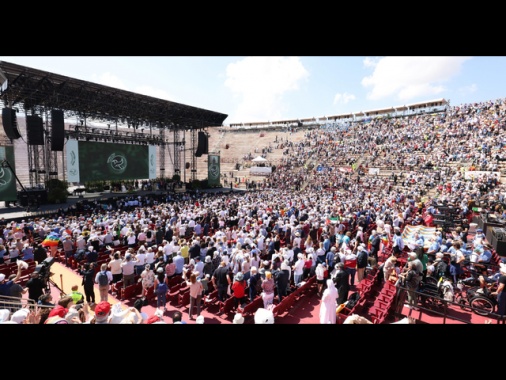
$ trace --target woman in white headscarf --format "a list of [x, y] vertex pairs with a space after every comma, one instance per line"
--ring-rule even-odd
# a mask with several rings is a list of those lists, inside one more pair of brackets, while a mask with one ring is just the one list
[[324, 290], [319, 314], [320, 318], [320, 324], [336, 324], [336, 316], [337, 302], [338, 292], [336, 288], [332, 279], [327, 279], [327, 288]]

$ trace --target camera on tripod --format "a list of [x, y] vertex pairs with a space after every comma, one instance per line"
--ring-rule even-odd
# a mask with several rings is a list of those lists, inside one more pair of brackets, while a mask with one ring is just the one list
[[53, 257], [47, 257], [43, 262], [39, 264], [35, 267], [34, 272], [39, 274], [39, 278], [43, 281], [44, 284], [47, 288], [49, 286], [50, 272], [49, 268], [51, 267], [54, 262], [55, 258]]

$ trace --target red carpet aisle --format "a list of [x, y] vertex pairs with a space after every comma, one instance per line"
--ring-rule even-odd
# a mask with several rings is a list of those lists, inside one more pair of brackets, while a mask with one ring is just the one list
[[[320, 298], [315, 294], [311, 293], [310, 295], [304, 296], [305, 299], [280, 316], [276, 317], [275, 324], [319, 324], [319, 316]], [[59, 287], [51, 286], [54, 301], [60, 298], [60, 289], [66, 294], [71, 292], [72, 285], [78, 285], [80, 292], [84, 293], [82, 286], [82, 277], [73, 270], [58, 262], [54, 262], [50, 269], [52, 274], [51, 280]], [[218, 305], [211, 305], [202, 309], [201, 312], [205, 319], [205, 324], [232, 324], [234, 312], [226, 314], [220, 314]], [[176, 300], [169, 300], [166, 305], [167, 310], [164, 314], [164, 321], [167, 323], [172, 323], [172, 315], [177, 309], [183, 313], [183, 319], [188, 324], [196, 324], [195, 319], [189, 320], [188, 307], [178, 307]], [[124, 308], [133, 306], [134, 300], [130, 300], [122, 301], [109, 294], [109, 302], [113, 304], [121, 302]], [[141, 308], [148, 316], [152, 316], [156, 309], [156, 298], [148, 305]], [[245, 317], [244, 324], [254, 324], [254, 318], [252, 315]], [[99, 296], [98, 285], [95, 285], [95, 293], [98, 301]]]

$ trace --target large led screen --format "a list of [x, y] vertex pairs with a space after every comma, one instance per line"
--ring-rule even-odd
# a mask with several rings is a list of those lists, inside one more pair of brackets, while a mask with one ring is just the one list
[[71, 140], [67, 141], [67, 160], [68, 178], [69, 182], [76, 182], [83, 183], [91, 181], [104, 180], [120, 180], [149, 179], [156, 178], [156, 146], [93, 142]]

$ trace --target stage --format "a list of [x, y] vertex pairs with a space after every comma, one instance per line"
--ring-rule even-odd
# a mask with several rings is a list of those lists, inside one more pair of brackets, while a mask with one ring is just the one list
[[[15, 205], [6, 206], [5, 202], [0, 202], [0, 223], [2, 219], [6, 222], [13, 221], [19, 222], [24, 219], [32, 219], [36, 217], [52, 217], [61, 209], [65, 210], [77, 204], [78, 202], [87, 200], [90, 201], [105, 200], [109, 199], [130, 197], [135, 196], [153, 196], [157, 197], [162, 196], [167, 196], [169, 192], [160, 190], [152, 191], [147, 191], [139, 190], [135, 192], [113, 192], [91, 193], [84, 193], [81, 195], [69, 196], [66, 203], [54, 204], [47, 204], [41, 205], [36, 209], [21, 206], [19, 202]], [[249, 191], [244, 189], [232, 189], [224, 187], [225, 188], [199, 189], [199, 194], [210, 194], [221, 193], [225, 194], [236, 193], [243, 193]], [[177, 191], [170, 194], [177, 195]]]

